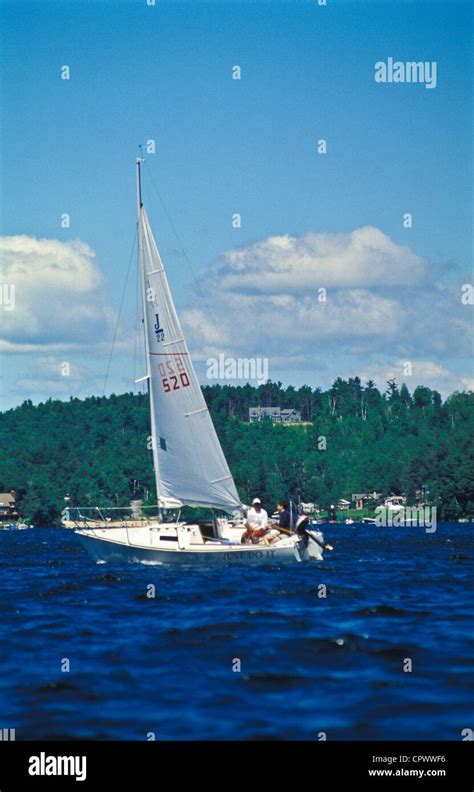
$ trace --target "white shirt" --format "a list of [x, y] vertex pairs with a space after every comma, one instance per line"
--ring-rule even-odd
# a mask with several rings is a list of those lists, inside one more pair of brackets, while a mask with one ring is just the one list
[[254, 507], [249, 507], [247, 514], [247, 521], [252, 529], [263, 529], [267, 527], [268, 521], [268, 515], [266, 511], [262, 508], [257, 512]]

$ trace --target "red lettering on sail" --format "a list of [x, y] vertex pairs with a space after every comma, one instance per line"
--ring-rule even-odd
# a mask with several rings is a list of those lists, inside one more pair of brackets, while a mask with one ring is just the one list
[[180, 390], [182, 388], [190, 386], [190, 381], [183, 361], [181, 357], [176, 356], [163, 362], [158, 363], [158, 368], [162, 381], [162, 383], [165, 393], [172, 391]]

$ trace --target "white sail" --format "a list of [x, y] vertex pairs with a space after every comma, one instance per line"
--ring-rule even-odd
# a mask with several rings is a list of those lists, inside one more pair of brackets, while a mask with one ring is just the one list
[[145, 311], [145, 338], [148, 363], [154, 460], [159, 502], [166, 502], [169, 498], [187, 505], [218, 507], [231, 511], [240, 507], [240, 500], [196, 376], [175, 308], [164, 269], [145, 210], [141, 205], [139, 212], [139, 231], [143, 296]]

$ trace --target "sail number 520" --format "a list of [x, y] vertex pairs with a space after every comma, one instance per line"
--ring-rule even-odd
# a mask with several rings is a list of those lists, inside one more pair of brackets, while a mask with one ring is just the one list
[[163, 387], [165, 392], [175, 391], [190, 385], [189, 379], [181, 359], [179, 358], [175, 361], [166, 360], [166, 363], [159, 363], [158, 366], [162, 380]]

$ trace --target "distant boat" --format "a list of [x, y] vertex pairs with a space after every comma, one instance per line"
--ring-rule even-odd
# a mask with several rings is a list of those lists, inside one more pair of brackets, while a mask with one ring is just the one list
[[[240, 562], [253, 564], [297, 562], [323, 559], [324, 538], [321, 532], [306, 525], [294, 534], [284, 536], [270, 546], [262, 544], [241, 544], [241, 537], [245, 529], [242, 517], [243, 507], [213, 424], [196, 375], [174, 304], [161, 258], [141, 199], [141, 158], [137, 158], [137, 203], [142, 303], [143, 307], [147, 372], [144, 378], [148, 381], [154, 468], [158, 500], [158, 518], [142, 521], [108, 525], [100, 513], [96, 515], [102, 520], [98, 523], [79, 522], [75, 533], [92, 556], [99, 561], [118, 560], [141, 562], [190, 564], [198, 562], [207, 564]], [[179, 510], [182, 506], [205, 507], [234, 516], [233, 520], [223, 516], [215, 518], [215, 536], [205, 536], [198, 522], [189, 524], [179, 519], [161, 520], [162, 510]]]
[[14, 530], [12, 531], [30, 529], [34, 527], [33, 525], [24, 523], [19, 521], [15, 523], [5, 523], [0, 525], [0, 530]]

